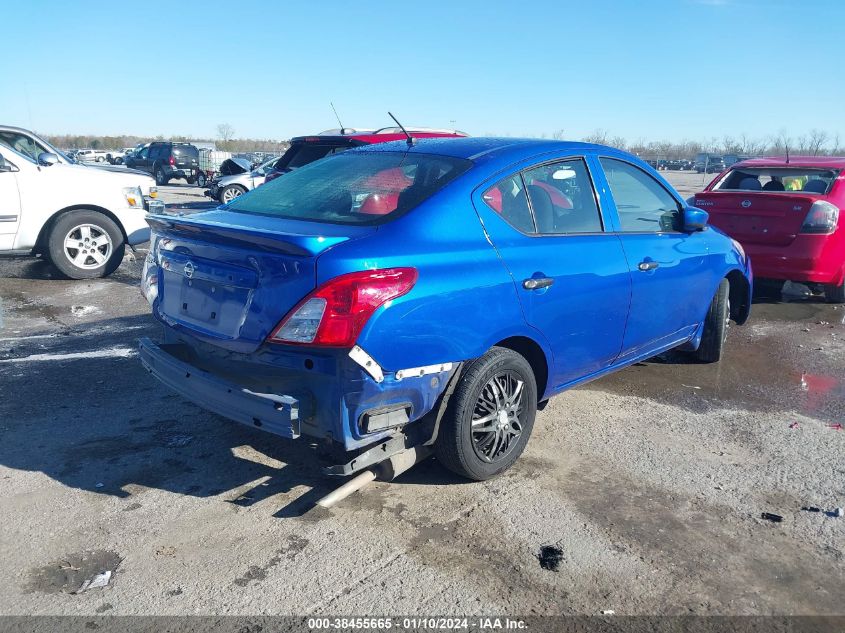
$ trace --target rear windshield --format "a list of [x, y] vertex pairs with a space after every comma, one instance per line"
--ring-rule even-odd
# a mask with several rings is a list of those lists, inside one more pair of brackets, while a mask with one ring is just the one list
[[191, 145], [173, 145], [173, 154], [178, 155], [198, 157], [198, 150], [195, 146]]
[[355, 152], [331, 157], [311, 164], [265, 184], [248, 193], [233, 200], [226, 208], [231, 211], [284, 218], [341, 224], [376, 224], [406, 212], [432, 195], [470, 167], [472, 163], [468, 160], [427, 154], [409, 154], [401, 152]]
[[351, 148], [347, 145], [338, 145], [307, 143], [294, 143], [277, 162], [275, 169], [282, 170], [298, 168], [330, 155], [340, 153]]
[[827, 194], [840, 171], [835, 170], [792, 167], [750, 168], [731, 169], [713, 190], [722, 190], [780, 192], [805, 192], [819, 194]]

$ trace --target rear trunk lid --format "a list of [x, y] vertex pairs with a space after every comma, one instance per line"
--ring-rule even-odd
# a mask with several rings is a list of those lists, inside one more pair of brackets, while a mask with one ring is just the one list
[[811, 206], [818, 197], [800, 193], [772, 193], [715, 191], [695, 194], [695, 205], [707, 211], [710, 216], [710, 223], [724, 231], [729, 235], [743, 243], [783, 246], [790, 245], [799, 232]]
[[338, 244], [373, 233], [374, 227], [338, 225], [247, 215], [219, 209], [189, 217], [149, 216], [148, 221], [158, 236], [159, 288], [158, 316], [171, 326], [189, 331], [193, 336], [230, 350], [246, 353], [256, 350], [285, 315], [316, 286], [316, 262], [320, 255]]

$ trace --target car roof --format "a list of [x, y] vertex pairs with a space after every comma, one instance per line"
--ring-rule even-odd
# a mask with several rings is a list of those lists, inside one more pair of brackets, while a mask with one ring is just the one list
[[809, 167], [842, 169], [845, 168], [845, 157], [813, 156], [789, 156], [788, 162], [786, 156], [767, 157], [744, 160], [731, 166], [735, 169], [743, 167]]
[[552, 152], [560, 154], [570, 153], [577, 154], [597, 152], [605, 155], [622, 156], [642, 162], [632, 156], [619, 150], [602, 145], [579, 142], [523, 138], [469, 137], [439, 138], [418, 139], [410, 149], [406, 141], [400, 141], [359, 147], [354, 150], [359, 152], [376, 151], [405, 151], [441, 155], [473, 160], [477, 162], [488, 162], [506, 159], [513, 162]]
[[[341, 134], [339, 130], [331, 130], [315, 135], [300, 136], [292, 138], [292, 142], [302, 143], [350, 145], [363, 144], [377, 144], [399, 140], [404, 140], [407, 136], [398, 128], [383, 128], [378, 130], [371, 130], [353, 131], [353, 133]], [[426, 128], [408, 127], [408, 132], [416, 139], [441, 137], [454, 138], [467, 137], [466, 133], [455, 130], [446, 130]]]

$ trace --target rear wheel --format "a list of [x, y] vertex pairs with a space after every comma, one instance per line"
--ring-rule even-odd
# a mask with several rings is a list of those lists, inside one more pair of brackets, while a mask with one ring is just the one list
[[204, 187], [206, 186], [208, 181], [207, 177], [204, 172], [201, 171], [197, 173], [196, 184], [200, 187]]
[[229, 185], [221, 190], [219, 196], [220, 201], [224, 204], [227, 204], [236, 198], [242, 195], [246, 192], [245, 188], [239, 185]]
[[480, 358], [472, 362], [461, 377], [449, 404], [435, 447], [437, 458], [445, 467], [462, 476], [475, 480], [486, 480], [504, 471], [514, 463], [523, 451], [532, 431], [537, 409], [537, 390], [533, 370], [525, 358], [510, 349], [494, 347]]
[[824, 286], [825, 298], [828, 303], [845, 303], [845, 279], [840, 285], [828, 284]]
[[195, 176], [190, 176], [186, 178], [187, 183], [191, 185], [195, 184], [197, 181], [197, 176], [193, 175]]
[[79, 210], [65, 213], [53, 225], [48, 238], [48, 249], [50, 260], [59, 271], [71, 279], [84, 279], [104, 277], [114, 272], [122, 262], [125, 251], [125, 244], [121, 230], [110, 218], [96, 211]]
[[718, 362], [721, 358], [727, 336], [730, 316], [729, 289], [729, 283], [727, 279], [723, 279], [720, 284], [716, 293], [713, 298], [705, 320], [701, 344], [694, 354], [697, 360], [706, 363]]
[[154, 176], [157, 186], [163, 186], [168, 183], [168, 179], [165, 174], [163, 167], [159, 165], [154, 170]]

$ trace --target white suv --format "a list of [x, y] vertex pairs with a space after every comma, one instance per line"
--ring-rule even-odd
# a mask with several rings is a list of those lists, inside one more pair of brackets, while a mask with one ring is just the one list
[[157, 196], [153, 179], [148, 175], [121, 168], [104, 169], [76, 164], [30, 131], [0, 125], [0, 253], [27, 253], [44, 255], [65, 275], [74, 279], [102, 277], [111, 274], [121, 264], [127, 244], [131, 246], [149, 241], [149, 229], [144, 217], [150, 204], [162, 206], [150, 198]]

